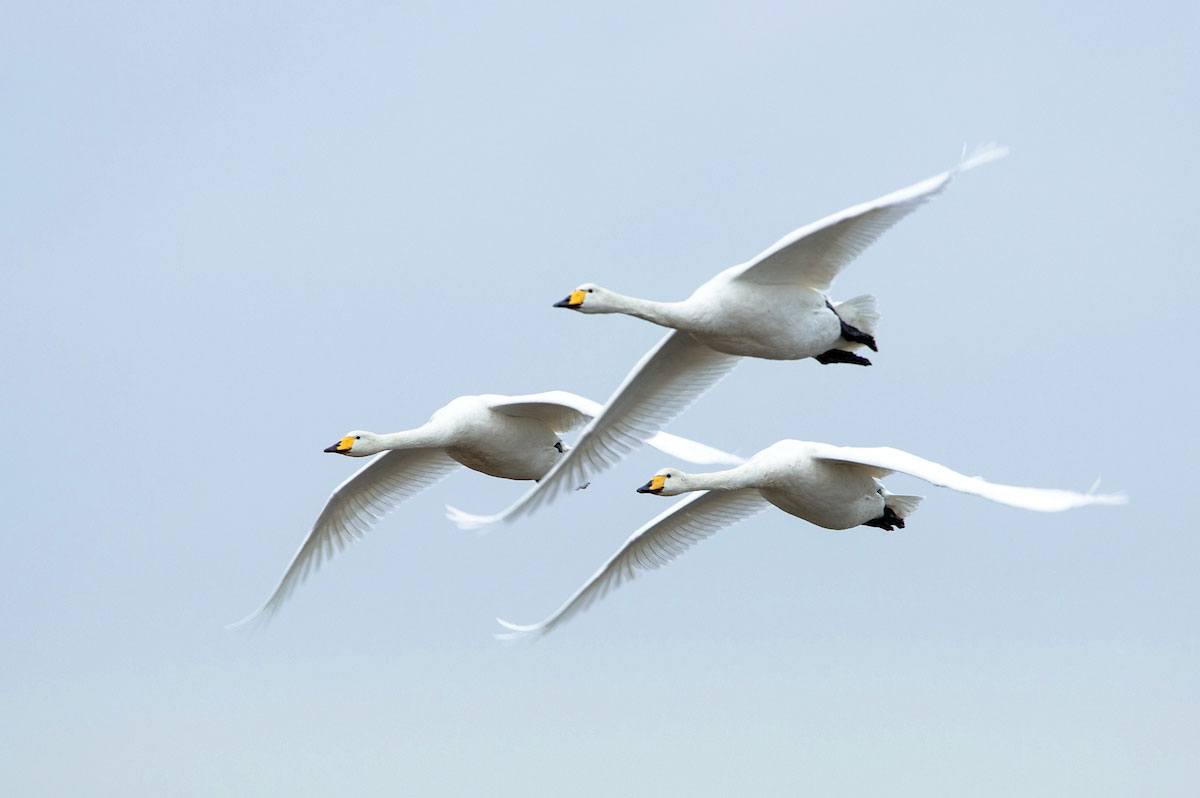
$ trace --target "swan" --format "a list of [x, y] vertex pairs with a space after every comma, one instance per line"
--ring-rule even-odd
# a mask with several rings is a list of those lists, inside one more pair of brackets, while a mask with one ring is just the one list
[[[569, 451], [558, 435], [582, 425], [602, 410], [600, 403], [562, 390], [536, 394], [512, 396], [490, 394], [458, 397], [432, 414], [430, 421], [415, 429], [388, 434], [354, 430], [323, 451], [354, 457], [378, 455], [335, 489], [268, 600], [234, 627], [258, 618], [269, 618], [304, 579], [336, 551], [367, 531], [388, 512], [462, 466], [496, 477], [517, 480], [539, 480]], [[665, 453], [699, 464], [738, 464], [744, 459], [684, 438], [660, 432], [647, 437], [646, 442]]]
[[890, 531], [902, 527], [924, 497], [889, 493], [879, 480], [894, 472], [906, 473], [933, 484], [1016, 507], [1051, 513], [1091, 504], [1125, 504], [1125, 495], [1009, 486], [966, 476], [939, 464], [895, 448], [841, 447], [823, 443], [783, 440], [772, 445], [731, 470], [702, 474], [690, 474], [671, 468], [661, 470], [637, 492], [666, 496], [694, 493], [676, 503], [634, 533], [608, 561], [551, 616], [537, 624], [519, 625], [497, 619], [509, 632], [496, 635], [502, 639], [545, 634], [637, 573], [663, 566], [697, 542], [772, 505], [789, 514], [828, 529], [840, 530], [865, 525]]
[[957, 174], [1005, 156], [1007, 149], [990, 144], [965, 157], [951, 169], [877, 199], [846, 209], [792, 232], [748, 262], [723, 271], [681, 302], [665, 303], [624, 296], [588, 282], [554, 305], [585, 313], [624, 313], [673, 329], [636, 364], [566, 457], [536, 486], [506, 510], [496, 515], [474, 515], [449, 506], [446, 515], [460, 527], [470, 529], [523, 516], [615, 463], [692, 404], [746, 356], [778, 360], [813, 358], [822, 363], [871, 364], [855, 352], [863, 346], [878, 351], [873, 334], [878, 317], [873, 297], [863, 296], [833, 303], [826, 294], [839, 271], [894, 224], [947, 187]]

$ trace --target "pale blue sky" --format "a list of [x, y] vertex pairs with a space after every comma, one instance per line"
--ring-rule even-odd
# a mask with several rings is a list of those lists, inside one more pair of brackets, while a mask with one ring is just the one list
[[[520, 4], [237, 3], [14, 5], [0, 30], [1, 338], [8, 451], [1, 482], [8, 521], [0, 541], [0, 793], [15, 795], [861, 795], [934, 796], [1191, 795], [1200, 776], [1197, 543], [1188, 451], [1196, 445], [1195, 217], [1200, 110], [1196, 4], [682, 3]], [[496, 615], [527, 623], [548, 614], [664, 501], [632, 492], [668, 460], [644, 451], [533, 519], [480, 538], [449, 526], [442, 505], [493, 512], [525, 488], [464, 471], [409, 503], [307, 583], [262, 635], [224, 630], [264, 599], [333, 487], [357, 465], [320, 452], [348, 429], [407, 429], [458, 394], [568, 389], [602, 401], [661, 332], [633, 318], [576, 316], [549, 306], [583, 280], [648, 298], [675, 299], [799, 225], [948, 168], [962, 147], [995, 139], [1012, 147], [1010, 158], [973, 172], [886, 236], [837, 280], [835, 298], [875, 293], [884, 316], [872, 369], [747, 361], [670, 429], [746, 455], [786, 436], [849, 445], [893, 445], [994, 480], [1085, 490], [1097, 474], [1131, 505], [1039, 516], [894, 477], [891, 489], [929, 496], [904, 532], [826, 532], [778, 512], [743, 523], [622, 589], [535, 646], [504, 647], [491, 639]]]

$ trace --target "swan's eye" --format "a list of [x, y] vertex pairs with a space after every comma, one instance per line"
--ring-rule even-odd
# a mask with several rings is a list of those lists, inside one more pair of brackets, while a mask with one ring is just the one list
[[356, 441], [357, 440], [361, 439], [361, 436], [355, 436]]
[[586, 289], [587, 293], [593, 293], [594, 291], [594, 289]]

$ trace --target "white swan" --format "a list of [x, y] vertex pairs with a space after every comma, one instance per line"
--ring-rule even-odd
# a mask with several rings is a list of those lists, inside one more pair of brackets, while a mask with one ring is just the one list
[[671, 496], [686, 492], [699, 492], [676, 503], [637, 531], [582, 587], [550, 617], [534, 625], [518, 625], [497, 619], [511, 632], [498, 635], [502, 639], [546, 633], [640, 571], [660, 568], [697, 542], [772, 505], [816, 525], [830, 529], [846, 529], [863, 524], [889, 530], [902, 526], [923, 497], [892, 494], [877, 480], [893, 472], [904, 472], [937, 485], [1017, 507], [1046, 512], [1059, 511], [1091, 504], [1124, 504], [1126, 496], [1010, 486], [987, 482], [980, 477], [968, 477], [936, 463], [894, 448], [837, 447], [829, 444], [783, 440], [758, 453], [742, 465], [726, 471], [691, 475], [674, 469], [661, 470], [637, 492]]
[[448, 516], [462, 528], [474, 528], [499, 521], [513, 521], [612, 465], [653, 432], [663, 427], [732, 369], [741, 356], [785, 360], [812, 357], [823, 363], [870, 363], [852, 351], [864, 345], [876, 349], [872, 333], [878, 318], [873, 297], [863, 296], [836, 304], [825, 295], [838, 272], [889, 228], [946, 187], [958, 173], [1005, 156], [1006, 148], [985, 146], [949, 170], [875, 200], [857, 205], [794, 231], [750, 261], [719, 273], [682, 302], [664, 303], [623, 296], [589, 283], [581, 286], [556, 305], [587, 313], [626, 313], [672, 329], [630, 372], [603, 410], [583, 432], [573, 451], [538, 485], [501, 514], [476, 516], [450, 507]]
[[[515, 480], [540, 480], [568, 450], [558, 435], [582, 425], [601, 411], [601, 404], [562, 390], [522, 396], [483, 395], [458, 397], [434, 413], [426, 424], [412, 430], [386, 434], [352, 431], [324, 451], [359, 457], [380, 454], [335, 489], [274, 591], [262, 607], [234, 626], [259, 618], [269, 618], [306, 576], [336, 551], [363, 534], [394, 507], [434, 484], [462, 465], [488, 475]], [[690, 440], [660, 432], [645, 441], [661, 451], [697, 463], [742, 463], [744, 459]]]

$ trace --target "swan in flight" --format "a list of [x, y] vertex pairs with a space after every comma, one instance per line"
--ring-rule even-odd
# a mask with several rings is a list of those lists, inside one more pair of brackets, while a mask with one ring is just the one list
[[[583, 425], [601, 411], [601, 404], [562, 390], [522, 396], [483, 395], [458, 397], [435, 412], [426, 424], [411, 430], [382, 435], [356, 429], [323, 451], [355, 457], [378, 455], [335, 489], [265, 605], [234, 626], [259, 618], [269, 618], [304, 579], [332, 554], [367, 531], [388, 512], [462, 466], [493, 476], [516, 480], [539, 480], [569, 451], [558, 435]], [[738, 464], [744, 459], [681, 437], [660, 432], [646, 437], [646, 442], [665, 453], [699, 464]]]
[[826, 294], [838, 272], [889, 228], [947, 187], [957, 174], [1007, 155], [1007, 149], [989, 144], [949, 170], [882, 197], [839, 212], [794, 231], [746, 263], [727, 269], [695, 290], [688, 299], [678, 302], [658, 302], [620, 295], [588, 282], [554, 305], [585, 313], [624, 313], [673, 329], [635, 365], [601, 412], [584, 431], [573, 450], [537, 485], [501, 514], [477, 516], [448, 506], [448, 518], [467, 530], [525, 515], [612, 465], [677, 416], [730, 371], [742, 356], [779, 360], [813, 358], [822, 363], [871, 364], [854, 351], [863, 346], [877, 350], [873, 333], [878, 317], [872, 296], [862, 296], [843, 302], [832, 302]]
[[1091, 504], [1123, 504], [1128, 500], [1122, 494], [1101, 494], [1001, 485], [961, 474], [946, 467], [895, 448], [840, 447], [822, 443], [783, 440], [758, 453], [742, 465], [726, 471], [693, 475], [674, 469], [661, 470], [637, 492], [668, 496], [693, 492], [642, 527], [555, 613], [538, 624], [518, 625], [497, 619], [510, 632], [497, 635], [503, 639], [544, 634], [641, 571], [662, 567], [697, 542], [772, 505], [817, 526], [838, 530], [864, 525], [889, 530], [905, 527], [905, 519], [914, 512], [923, 497], [891, 494], [878, 480], [894, 472], [906, 473], [937, 485], [1016, 507], [1046, 512], [1060, 511]]

